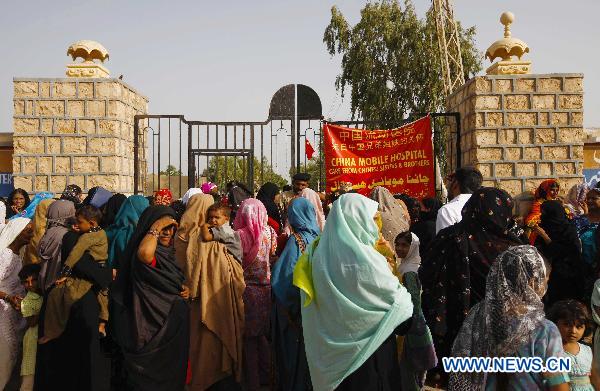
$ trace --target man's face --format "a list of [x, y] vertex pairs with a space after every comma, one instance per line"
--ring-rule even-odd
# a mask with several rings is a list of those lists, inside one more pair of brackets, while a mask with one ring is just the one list
[[299, 180], [294, 180], [292, 184], [294, 193], [298, 194], [299, 193], [310, 185], [308, 183], [307, 181]]
[[452, 199], [459, 195], [460, 195], [460, 187], [455, 175], [451, 174], [445, 177], [445, 184], [448, 191], [449, 200], [450, 199]]

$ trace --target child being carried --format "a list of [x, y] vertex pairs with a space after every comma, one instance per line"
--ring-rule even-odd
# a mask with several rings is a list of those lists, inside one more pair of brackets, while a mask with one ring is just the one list
[[239, 233], [233, 230], [229, 224], [231, 210], [228, 206], [218, 203], [217, 203], [208, 208], [207, 213], [207, 222], [200, 222], [201, 234], [200, 236], [203, 242], [217, 241], [223, 243], [231, 255], [241, 264], [243, 255]]
[[[66, 260], [59, 278], [56, 282], [56, 286], [51, 290], [48, 299], [44, 327], [44, 335], [40, 340], [40, 344], [59, 337], [63, 332], [67, 323], [71, 306], [85, 295], [92, 286], [91, 282], [71, 275], [72, 269], [86, 252], [97, 262], [104, 266], [108, 258], [108, 240], [105, 232], [99, 225], [103, 215], [97, 207], [86, 205], [77, 210], [76, 215], [77, 223], [76, 227], [82, 234]], [[102, 336], [106, 335], [105, 327], [108, 320], [108, 289], [101, 289], [96, 295], [100, 309], [99, 318], [99, 332]]]

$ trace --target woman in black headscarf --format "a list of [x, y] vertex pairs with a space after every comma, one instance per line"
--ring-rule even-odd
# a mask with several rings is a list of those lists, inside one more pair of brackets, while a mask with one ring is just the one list
[[186, 302], [189, 292], [187, 288], [183, 287], [184, 275], [176, 264], [173, 243], [173, 239], [177, 225], [174, 210], [165, 206], [151, 206], [143, 212], [133, 235], [127, 247], [112, 294], [111, 310], [112, 334], [123, 353], [127, 383], [133, 390], [183, 390], [185, 384], [189, 344], [189, 308]]
[[227, 184], [227, 197], [228, 203], [231, 208], [232, 212], [231, 211], [230, 221], [234, 222], [236, 213], [239, 207], [244, 200], [252, 197], [252, 193], [245, 185], [240, 182], [236, 181], [232, 181]]
[[489, 269], [499, 254], [512, 246], [523, 244], [514, 230], [515, 225], [512, 216], [513, 201], [509, 194], [498, 188], [481, 188], [473, 194], [462, 210], [462, 221], [439, 232], [431, 244], [430, 249], [424, 256], [419, 272], [423, 288], [422, 299], [422, 307], [433, 337], [438, 359], [449, 356], [452, 344], [466, 315], [472, 306], [484, 298], [486, 279]]
[[410, 231], [414, 233], [418, 237], [420, 242], [419, 249], [420, 254], [425, 254], [429, 248], [430, 244], [436, 235], [436, 225], [437, 213], [441, 206], [439, 200], [435, 198], [424, 198], [421, 202], [420, 209], [420, 220], [411, 226]]
[[282, 225], [280, 212], [277, 199], [280, 195], [280, 191], [279, 187], [275, 183], [267, 182], [260, 188], [257, 194], [256, 198], [263, 203], [267, 211], [268, 217], [268, 222], [270, 226], [274, 229], [277, 234], [281, 234]]
[[102, 227], [107, 228], [112, 225], [118, 212], [123, 204], [127, 198], [126, 196], [120, 193], [118, 193], [111, 196], [106, 204], [102, 207]]
[[590, 279], [587, 284], [583, 284], [587, 276], [593, 276], [592, 270], [583, 260], [581, 242], [578, 236], [576, 227], [568, 218], [563, 204], [559, 201], [552, 200], [544, 202], [541, 206], [541, 220], [539, 225], [535, 226], [534, 230], [537, 234], [535, 245], [538, 249], [552, 264], [552, 271], [548, 285], [548, 290], [544, 299], [547, 306], [551, 305], [557, 301], [565, 299], [575, 299], [589, 303], [594, 279]]
[[[36, 361], [35, 390], [52, 390], [79, 391], [79, 390], [106, 391], [110, 389], [110, 360], [100, 338], [98, 327], [99, 307], [95, 291], [107, 288], [112, 280], [111, 270], [103, 267], [86, 252], [71, 270], [73, 275], [91, 281], [95, 289], [91, 289], [71, 307], [67, 324], [64, 331], [59, 337], [44, 344], [38, 345]], [[63, 263], [77, 242], [79, 235], [72, 231], [65, 234], [62, 241], [61, 259]], [[44, 330], [45, 309], [43, 305], [40, 315], [40, 331]]]

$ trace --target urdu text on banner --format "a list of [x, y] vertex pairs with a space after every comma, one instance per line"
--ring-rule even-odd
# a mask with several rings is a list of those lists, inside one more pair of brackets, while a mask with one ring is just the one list
[[388, 188], [393, 194], [404, 193], [416, 198], [435, 197], [435, 184], [431, 121], [430, 115], [395, 129], [383, 130], [370, 130], [354, 129], [327, 123], [323, 126], [324, 138], [327, 191], [333, 192], [343, 183], [351, 183], [355, 191], [368, 196], [374, 187], [381, 186]]

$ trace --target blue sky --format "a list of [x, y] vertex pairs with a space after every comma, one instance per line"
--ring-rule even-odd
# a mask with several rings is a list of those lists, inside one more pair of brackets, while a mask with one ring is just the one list
[[[330, 58], [322, 42], [323, 31], [329, 20], [331, 5], [337, 5], [351, 22], [356, 21], [365, 2], [309, 0], [297, 1], [102, 1], [4, 1], [0, 15], [3, 60], [0, 64], [0, 132], [12, 131], [12, 77], [62, 77], [70, 58], [65, 55], [69, 44], [80, 39], [98, 40], [110, 51], [111, 59], [105, 64], [115, 78], [123, 73], [124, 80], [150, 98], [150, 112], [154, 114], [184, 114], [188, 120], [266, 120], [270, 97], [279, 87], [289, 83], [304, 83], [314, 88], [321, 97], [324, 115], [345, 120], [349, 115], [347, 102], [342, 101], [334, 86], [335, 78], [339, 71], [339, 58]], [[560, 1], [554, 0], [455, 0], [455, 16], [466, 26], [477, 25], [477, 46], [483, 52], [491, 42], [501, 37], [502, 28], [498, 21], [501, 11], [510, 10], [516, 14], [513, 35], [526, 41], [532, 50], [527, 58], [532, 60], [534, 73], [561, 73], [580, 72], [585, 74], [585, 126], [600, 126], [600, 76], [596, 70], [600, 58], [595, 44], [598, 38], [597, 17], [600, 13], [600, 2], [593, 0]], [[416, 0], [415, 5], [421, 16], [430, 5], [430, 1]]]

